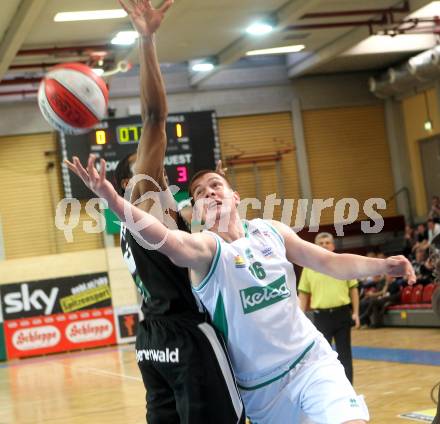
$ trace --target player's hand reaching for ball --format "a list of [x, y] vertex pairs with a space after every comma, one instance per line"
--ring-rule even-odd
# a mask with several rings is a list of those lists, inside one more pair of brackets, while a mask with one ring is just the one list
[[216, 172], [224, 176], [226, 176], [226, 171], [227, 173], [228, 168], [225, 167], [224, 168], [221, 160], [218, 160], [216, 166]]
[[416, 276], [413, 268], [411, 264], [408, 259], [401, 255], [397, 256], [392, 256], [385, 259], [386, 271], [387, 274], [394, 277], [405, 277], [410, 285], [414, 284], [416, 281]]
[[160, 26], [167, 10], [172, 6], [174, 0], [165, 0], [160, 8], [154, 9], [152, 6], [150, 0], [119, 0], [120, 5], [127, 13], [134, 27], [141, 36], [150, 36], [156, 32]]
[[69, 169], [81, 178], [85, 185], [97, 195], [102, 198], [108, 201], [109, 205], [112, 205], [118, 196], [116, 191], [111, 183], [106, 178], [106, 163], [104, 159], [100, 159], [100, 169], [99, 173], [95, 166], [96, 157], [92, 153], [89, 157], [87, 165], [87, 169], [84, 168], [78, 157], [73, 156], [72, 162], [65, 160], [65, 162]]

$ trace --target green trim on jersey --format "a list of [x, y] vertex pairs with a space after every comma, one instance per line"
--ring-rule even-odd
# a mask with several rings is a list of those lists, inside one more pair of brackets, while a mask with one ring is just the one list
[[223, 298], [221, 293], [219, 293], [216, 304], [213, 316], [213, 325], [220, 331], [224, 338], [227, 343], [228, 337], [228, 326], [225, 308]]
[[245, 220], [243, 220], [242, 223], [244, 230], [246, 239], [247, 238], [249, 238], [249, 233], [248, 222]]
[[151, 296], [151, 295], [142, 281], [139, 276], [139, 275], [136, 274], [134, 278], [135, 284], [137, 286], [138, 290], [143, 298], [145, 299], [143, 300], [148, 300]]
[[249, 391], [256, 390], [260, 388], [264, 387], [280, 379], [290, 372], [304, 357], [311, 349], [314, 346], [315, 342], [314, 340], [301, 354], [289, 367], [286, 371], [275, 377], [267, 381], [254, 386], [246, 387], [241, 385], [237, 383], [238, 387], [243, 390]]
[[221, 251], [221, 246], [217, 236], [215, 236], [215, 239], [217, 244], [217, 248], [215, 256], [211, 264], [210, 270], [203, 280], [201, 281], [199, 285], [195, 287], [193, 285], [193, 290], [197, 292], [198, 291], [202, 290], [203, 288], [208, 282], [212, 276], [217, 266], [220, 257]]

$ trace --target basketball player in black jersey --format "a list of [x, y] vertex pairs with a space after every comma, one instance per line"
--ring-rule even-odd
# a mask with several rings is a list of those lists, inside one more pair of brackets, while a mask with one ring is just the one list
[[[208, 321], [208, 317], [198, 305], [192, 292], [187, 269], [177, 267], [167, 257], [155, 250], [147, 250], [136, 242], [129, 230], [121, 226], [121, 247], [127, 264], [143, 300], [141, 308], [145, 318], [139, 325], [136, 342], [136, 356], [146, 390], [147, 412], [146, 416], [148, 424], [212, 424], [245, 423], [244, 410], [222, 341]], [[163, 207], [174, 201], [166, 183], [163, 165], [167, 142], [165, 130], [167, 111], [166, 95], [155, 48], [155, 34], [172, 2], [168, 0], [158, 9], [153, 9], [149, 0], [120, 0], [121, 5], [127, 12], [135, 28], [140, 35], [140, 75], [143, 130], [136, 154], [127, 157], [120, 162], [115, 174], [116, 184], [119, 194], [123, 195], [131, 177], [136, 174], [144, 174], [155, 180], [163, 191], [161, 197]], [[140, 199], [145, 193], [159, 191], [154, 182], [144, 179], [134, 185], [130, 201], [149, 213], [153, 210], [154, 203], [153, 199]], [[172, 208], [167, 211], [179, 229], [189, 231], [181, 215]]]

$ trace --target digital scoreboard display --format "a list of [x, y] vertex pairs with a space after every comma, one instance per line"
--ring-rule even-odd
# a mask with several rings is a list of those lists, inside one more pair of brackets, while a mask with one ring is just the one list
[[[220, 157], [217, 133], [216, 117], [214, 111], [205, 112], [192, 112], [176, 114], [170, 114], [167, 119], [166, 131], [167, 135], [167, 149], [164, 164], [169, 180], [169, 185], [177, 185], [182, 193], [180, 197], [188, 190], [188, 184], [192, 175], [200, 169], [214, 169], [216, 162]], [[86, 134], [77, 136], [63, 134], [59, 136], [61, 159], [67, 159], [71, 160], [72, 156], [78, 156], [82, 163], [86, 163], [90, 153], [95, 154], [98, 158], [105, 158], [107, 165], [107, 177], [112, 183], [115, 169], [119, 161], [127, 155], [136, 151], [142, 132], [142, 120], [140, 116], [132, 116], [125, 118], [119, 118], [104, 120], [98, 127]], [[96, 196], [82, 183], [82, 181], [62, 165], [62, 172], [65, 197], [69, 198], [88, 199]]]

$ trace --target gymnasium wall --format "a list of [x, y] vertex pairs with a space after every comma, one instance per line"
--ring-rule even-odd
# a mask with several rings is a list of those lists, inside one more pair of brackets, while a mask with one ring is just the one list
[[83, 204], [79, 225], [73, 230], [74, 238], [74, 243], [67, 243], [62, 233], [54, 225], [55, 207], [64, 196], [61, 181], [60, 164], [55, 133], [43, 133], [23, 136], [9, 136], [0, 137], [0, 213], [3, 230], [5, 257], [9, 259], [37, 256], [102, 248], [102, 238], [100, 234], [88, 234], [81, 230], [83, 222], [88, 219]]
[[[359, 201], [360, 205], [359, 219], [367, 218], [361, 207], [367, 199], [372, 198], [390, 199], [395, 190], [391, 169], [390, 155], [386, 137], [384, 107], [381, 105], [339, 108], [319, 109], [305, 111], [303, 115], [305, 139], [309, 165], [312, 193], [314, 198], [324, 199], [333, 198], [337, 201], [344, 198], [353, 198]], [[331, 224], [334, 220], [334, 207], [324, 209], [321, 218], [323, 224]], [[389, 203], [387, 209], [380, 212], [382, 216], [393, 216], [397, 213], [395, 203]]]
[[[258, 198], [263, 204], [267, 196], [275, 194], [280, 199], [296, 199], [300, 198], [299, 180], [297, 168], [293, 135], [292, 119], [290, 113], [276, 113], [274, 114], [252, 115], [219, 119], [219, 136], [223, 161], [228, 167], [228, 175], [232, 183], [238, 190], [242, 199], [249, 198]], [[231, 165], [227, 162], [237, 156], [246, 157], [267, 157], [265, 162], [253, 162], [251, 158], [247, 163]], [[264, 209], [258, 211], [248, 208], [247, 218], [261, 217]], [[273, 219], [281, 219], [281, 205], [275, 207]]]
[[[303, 110], [324, 108], [382, 104], [382, 101], [374, 97], [368, 90], [368, 73], [343, 74], [298, 78], [292, 81], [288, 80], [285, 75], [285, 67], [264, 67], [241, 70], [229, 70], [221, 72], [206, 84], [196, 90], [188, 85], [187, 73], [177, 73], [165, 74], [165, 82], [167, 87], [169, 108], [170, 113], [203, 110], [216, 110], [218, 117], [224, 117], [283, 112], [290, 112], [293, 99], [300, 99]], [[50, 131], [50, 127], [44, 120], [34, 100], [0, 103], [0, 135], [30, 134]], [[116, 117], [140, 114], [139, 93], [139, 78], [135, 76], [121, 76], [112, 79], [110, 106], [116, 108]]]
[[428, 202], [425, 189], [420, 150], [420, 141], [429, 137], [440, 134], [440, 112], [437, 89], [432, 88], [426, 91], [428, 107], [430, 112], [430, 116], [433, 126], [432, 132], [427, 132], [424, 127], [424, 124], [427, 119], [427, 108], [425, 100], [425, 96], [423, 92], [408, 97], [402, 100], [402, 106], [406, 136], [406, 140], [410, 163], [410, 172], [414, 188], [417, 216], [426, 216], [428, 212]]

